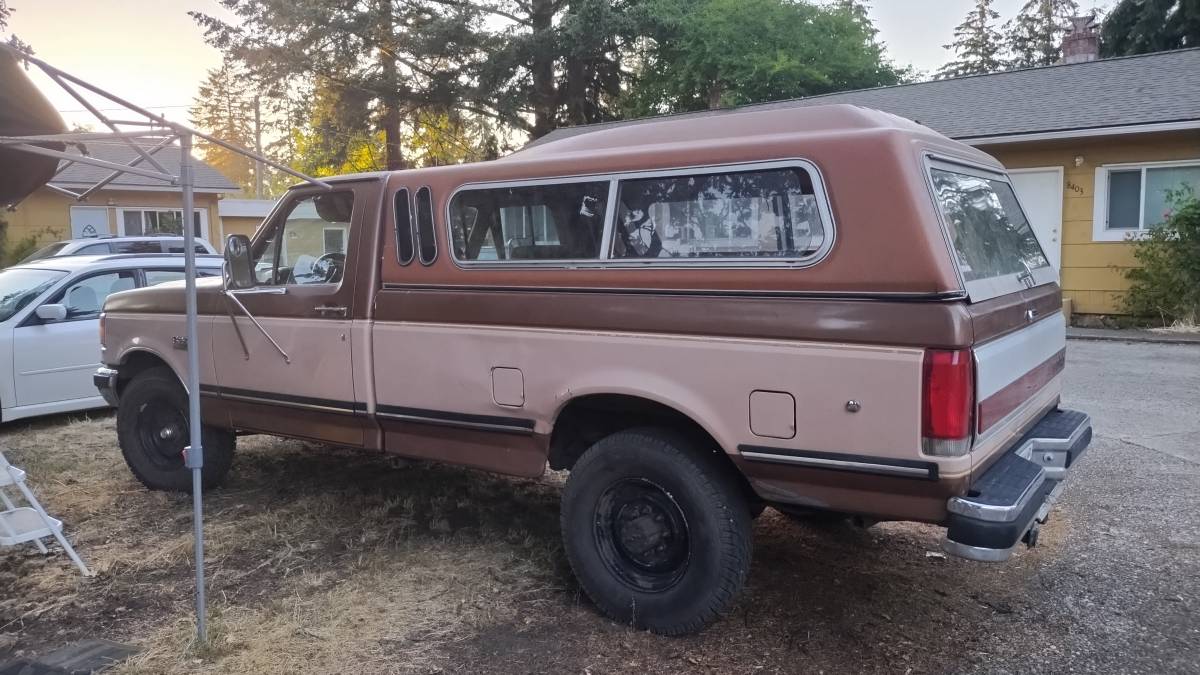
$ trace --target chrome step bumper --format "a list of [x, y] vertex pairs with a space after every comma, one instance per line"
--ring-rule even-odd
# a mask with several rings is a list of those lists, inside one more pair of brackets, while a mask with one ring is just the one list
[[974, 480], [968, 495], [951, 498], [948, 502], [947, 534], [941, 546], [947, 553], [972, 560], [994, 562], [1008, 560], [1015, 546], [1023, 540], [1031, 546], [1036, 544], [1038, 528], [1047, 519], [1050, 509], [1064, 487], [1066, 476], [1089, 446], [1092, 434], [1090, 418], [1083, 412], [1058, 409], [1049, 412], [982, 475]]

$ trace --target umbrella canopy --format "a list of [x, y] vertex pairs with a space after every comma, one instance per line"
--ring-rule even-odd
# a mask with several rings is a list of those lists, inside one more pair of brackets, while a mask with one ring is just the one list
[[[63, 121], [54, 108], [28, 78], [17, 59], [7, 51], [0, 49], [0, 136], [15, 136], [61, 134], [67, 131]], [[57, 171], [59, 159], [36, 155], [0, 145], [0, 206], [18, 202], [51, 180]], [[66, 148], [62, 143], [42, 143], [36, 145], [61, 151]]]

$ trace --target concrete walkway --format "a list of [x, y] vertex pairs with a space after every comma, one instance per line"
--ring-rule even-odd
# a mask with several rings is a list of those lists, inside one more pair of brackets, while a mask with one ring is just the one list
[[1116, 329], [1067, 327], [1067, 337], [1071, 339], [1122, 342], [1137, 342], [1167, 344], [1180, 344], [1200, 346], [1200, 333], [1170, 332], [1163, 332], [1140, 329]]

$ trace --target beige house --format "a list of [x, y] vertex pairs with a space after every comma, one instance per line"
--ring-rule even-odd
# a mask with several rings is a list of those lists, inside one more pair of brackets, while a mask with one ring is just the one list
[[[73, 164], [60, 172], [49, 185], [38, 190], [0, 217], [8, 223], [6, 238], [11, 243], [35, 235], [41, 243], [57, 240], [109, 236], [125, 236], [159, 234], [183, 234], [182, 194], [179, 187], [153, 179], [126, 173], [119, 176], [82, 202], [70, 193], [81, 193], [105, 179], [111, 172], [102, 168]], [[195, 191], [195, 211], [193, 219], [197, 235], [215, 244], [222, 240], [218, 203], [222, 196], [239, 191], [239, 187], [201, 160], [194, 159]], [[134, 150], [122, 144], [89, 144], [88, 150], [92, 157], [127, 165], [137, 156]], [[180, 156], [178, 147], [172, 146], [153, 155], [169, 173], [178, 173]]]
[[252, 236], [274, 206], [277, 201], [264, 199], [247, 199], [227, 198], [221, 200], [218, 205], [218, 211], [222, 226], [222, 243], [214, 242], [220, 249], [222, 245], [224, 236], [232, 234], [243, 234], [247, 236]]

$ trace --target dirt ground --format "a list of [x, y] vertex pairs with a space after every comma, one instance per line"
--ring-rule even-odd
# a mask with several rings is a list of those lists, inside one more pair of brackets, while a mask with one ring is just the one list
[[[144, 651], [117, 670], [126, 673], [441, 673], [730, 673], [1195, 672], [1200, 660], [1200, 513], [1200, 469], [1192, 456], [1164, 453], [1098, 423], [1096, 441], [1041, 537], [1041, 545], [1000, 566], [972, 563], [937, 554], [940, 529], [917, 524], [804, 527], [769, 509], [756, 523], [754, 560], [749, 586], [727, 619], [698, 636], [667, 639], [614, 624], [599, 616], [573, 581], [559, 543], [557, 505], [562, 477], [551, 473], [539, 480], [509, 479], [452, 467], [397, 462], [381, 455], [339, 451], [266, 437], [243, 437], [229, 484], [206, 497], [211, 644], [201, 651], [192, 647], [191, 498], [147, 492], [129, 475], [118, 453], [111, 415], [50, 418], [0, 427], [10, 460], [29, 471], [31, 483], [98, 575], [83, 580], [62, 555], [45, 559], [31, 547], [0, 550], [0, 661], [12, 653], [32, 655], [84, 637], [104, 637], [137, 645]], [[1071, 344], [1067, 386], [1088, 387], [1076, 397], [1099, 396], [1083, 368], [1104, 368], [1117, 356], [1137, 371], [1136, 346]], [[1200, 349], [1175, 347], [1163, 369], [1185, 389], [1200, 381]], [[1194, 387], [1185, 408], [1200, 409], [1200, 387]]]

